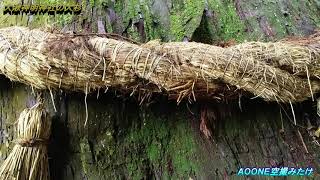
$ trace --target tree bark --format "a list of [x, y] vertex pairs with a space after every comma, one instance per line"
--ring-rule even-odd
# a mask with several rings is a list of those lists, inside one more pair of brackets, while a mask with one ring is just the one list
[[[50, 167], [52, 179], [227, 179], [235, 179], [238, 168], [256, 166], [260, 167], [279, 166], [305, 167], [310, 166], [315, 169], [315, 179], [319, 178], [319, 145], [308, 129], [310, 125], [318, 127], [320, 123], [319, 118], [316, 114], [315, 102], [308, 101], [294, 105], [297, 126], [294, 122], [290, 106], [285, 104], [267, 103], [259, 99], [249, 99], [239, 96], [239, 100], [221, 103], [213, 102], [196, 102], [191, 104], [184, 102], [179, 105], [163, 96], [157, 97], [140, 106], [135, 97], [126, 97], [111, 90], [106, 93], [102, 92], [90, 94], [87, 99], [89, 117], [88, 125], [84, 127], [85, 117], [85, 95], [71, 92], [54, 92], [54, 101], [51, 101], [50, 93], [45, 91], [46, 106], [53, 119], [52, 134], [49, 146]], [[78, 33], [89, 32], [106, 32], [120, 34], [141, 42], [157, 39], [164, 41], [194, 41], [213, 44], [226, 45], [247, 40], [272, 41], [291, 36], [300, 36], [313, 34], [320, 25], [320, 3], [315, 0], [301, 1], [297, 0], [287, 1], [237, 0], [233, 1], [223, 0], [147, 0], [143, 1], [133, 0], [113, 1], [84, 0], [78, 1], [85, 9], [80, 16], [56, 16], [48, 19], [56, 21], [58, 27]], [[31, 87], [11, 82], [1, 75], [0, 82], [0, 151], [1, 162], [6, 158], [13, 144], [14, 134], [14, 123], [24, 107], [34, 104], [35, 98]], [[32, 27], [43, 25], [47, 17], [8, 16], [0, 15], [1, 27], [12, 25], [28, 25]], [[54, 113], [53, 102], [58, 111]], [[56, 0], [56, 3], [64, 2]]]

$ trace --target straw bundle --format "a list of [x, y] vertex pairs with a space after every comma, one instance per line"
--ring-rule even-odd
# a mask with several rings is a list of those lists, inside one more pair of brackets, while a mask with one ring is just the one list
[[239, 93], [246, 92], [252, 93], [256, 97], [261, 97], [268, 101], [289, 102], [302, 101], [312, 96], [320, 90], [319, 82], [320, 70], [319, 64], [320, 56], [320, 35], [315, 35], [307, 39], [285, 40], [274, 43], [250, 42], [224, 48], [205, 44], [189, 42], [182, 42], [162, 43], [153, 41], [141, 46], [133, 43], [95, 35], [83, 36], [57, 34], [17, 27], [0, 29], [0, 72], [13, 80], [23, 82], [41, 89], [61, 88], [67, 90], [83, 91], [87, 93], [96, 89], [112, 87], [128, 92], [142, 92], [146, 94], [158, 92], [166, 93], [180, 101], [186, 97], [193, 99], [202, 96], [213, 96], [217, 98], [235, 96]]
[[49, 179], [49, 171], [48, 164], [47, 147], [46, 143], [48, 140], [50, 135], [50, 131], [51, 121], [47, 118], [46, 113], [42, 106], [42, 104], [38, 103], [33, 107], [29, 109], [25, 109], [21, 114], [18, 120], [17, 129], [17, 137], [16, 144], [13, 149], [11, 153], [3, 163], [0, 168], [0, 179], [3, 180], [13, 179], [20, 180], [45, 180]]

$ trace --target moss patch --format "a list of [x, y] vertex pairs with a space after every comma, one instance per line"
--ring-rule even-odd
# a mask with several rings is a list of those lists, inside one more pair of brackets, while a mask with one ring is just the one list
[[204, 8], [204, 1], [182, 0], [174, 0], [172, 3], [172, 8], [170, 12], [170, 30], [172, 37], [173, 35], [172, 40], [180, 41], [182, 40], [184, 36], [189, 37], [191, 37], [196, 28], [199, 26], [203, 12]]
[[208, 0], [209, 9], [213, 12], [214, 18], [216, 22], [210, 22], [210, 28], [215, 29], [216, 29], [217, 37], [219, 37], [218, 41], [227, 41], [232, 39], [236, 40], [240, 42], [244, 40], [245, 36], [244, 35], [244, 31], [245, 27], [244, 22], [240, 20], [240, 18], [237, 13], [234, 5], [233, 2], [217, 0]]
[[172, 114], [168, 118], [162, 117], [156, 114], [152, 113], [150, 109], [140, 109], [136, 117], [140, 117], [133, 121], [129, 128], [125, 128], [129, 130], [115, 140], [115, 131], [106, 130], [102, 135], [101, 133], [96, 137], [81, 141], [81, 153], [84, 172], [90, 177], [110, 178], [129, 177], [132, 179], [141, 179], [158, 176], [165, 178], [181, 178], [185, 179], [193, 176], [198, 173], [199, 165], [197, 154], [197, 146], [194, 139], [194, 135], [190, 126], [186, 120], [186, 116], [182, 114]]

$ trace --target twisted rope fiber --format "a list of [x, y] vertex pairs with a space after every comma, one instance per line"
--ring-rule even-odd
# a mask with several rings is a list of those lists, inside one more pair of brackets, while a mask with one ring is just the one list
[[305, 39], [284, 40], [272, 43], [254, 42], [247, 42], [225, 48], [193, 42], [182, 42], [162, 43], [155, 40], [141, 46], [129, 42], [96, 36], [74, 36], [50, 33], [37, 29], [31, 30], [21, 27], [0, 28], [0, 72], [12, 80], [28, 84], [40, 89], [56, 89], [61, 88], [68, 91], [81, 91], [87, 93], [100, 89], [106, 89], [110, 87], [129, 92], [139, 91], [146, 94], [153, 93], [165, 93], [174, 98], [179, 102], [184, 98], [195, 99], [201, 96], [212, 96], [218, 99], [244, 92], [248, 92], [267, 101], [290, 102], [296, 102], [306, 100], [319, 91], [320, 64], [320, 35], [315, 35]]

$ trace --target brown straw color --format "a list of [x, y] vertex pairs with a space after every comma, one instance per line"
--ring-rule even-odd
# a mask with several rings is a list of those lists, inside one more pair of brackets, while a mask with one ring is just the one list
[[9, 180], [13, 179], [18, 180], [48, 180], [49, 178], [48, 156], [47, 153], [47, 142], [49, 138], [51, 129], [51, 120], [47, 116], [45, 111], [42, 106], [43, 105], [39, 103], [30, 109], [26, 109], [21, 113], [17, 123], [17, 137], [16, 144], [10, 154], [2, 164], [0, 168], [0, 180]]
[[312, 98], [315, 93], [319, 92], [320, 61], [320, 36], [316, 35], [302, 39], [288, 39], [273, 43], [253, 42], [248, 42], [224, 48], [200, 43], [186, 42], [161, 43], [157, 41], [152, 41], [141, 46], [131, 42], [102, 37], [95, 35], [82, 36], [50, 33], [35, 29], [31, 30], [21, 27], [0, 28], [0, 72], [11, 79], [28, 84], [41, 89], [61, 88], [68, 91], [81, 91], [88, 93], [97, 89], [106, 89], [110, 87], [129, 92], [140, 92], [144, 94], [157, 93], [165, 93], [174, 98], [179, 102], [186, 97], [193, 100], [200, 97], [231, 98], [243, 92], [251, 93], [256, 97], [261, 97], [268, 101], [289, 102], [297, 102]]

